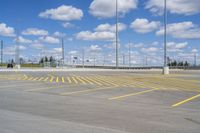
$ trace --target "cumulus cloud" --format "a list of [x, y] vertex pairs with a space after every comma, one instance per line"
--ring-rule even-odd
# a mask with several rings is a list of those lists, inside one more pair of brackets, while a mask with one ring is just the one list
[[56, 44], [60, 43], [60, 40], [57, 38], [50, 36], [46, 36], [44, 37], [40, 37], [39, 40], [40, 42], [52, 44]]
[[[109, 0], [93, 0], [93, 1], [90, 6], [89, 8], [90, 10], [89, 9], [90, 14], [91, 14], [96, 17], [101, 18], [110, 18], [115, 16], [116, 14], [116, 5], [115, 1]], [[125, 15], [127, 13], [131, 10], [137, 8], [138, 2], [138, 0], [119, 0], [118, 2], [119, 8], [119, 12], [121, 15]]]
[[21, 33], [24, 35], [28, 35], [39, 36], [43, 36], [48, 35], [48, 31], [41, 29], [33, 28], [29, 28], [25, 30]]
[[[96, 27], [95, 30], [96, 31], [106, 31], [115, 32], [116, 30], [116, 23], [115, 25], [111, 25], [107, 23], [103, 24], [101, 24]], [[118, 23], [118, 31], [122, 31], [126, 29], [126, 25], [122, 23]]]
[[82, 32], [79, 32], [76, 36], [77, 39], [82, 40], [88, 40], [92, 41], [97, 40], [101, 40], [110, 41], [114, 39], [115, 38], [115, 34], [112, 32], [105, 31], [99, 32], [84, 31], [80, 31]]
[[67, 29], [75, 27], [75, 25], [71, 23], [67, 22], [65, 23], [63, 23], [62, 26]]
[[141, 51], [145, 53], [153, 53], [158, 51], [159, 49], [156, 47], [151, 47], [147, 48], [142, 48]]
[[0, 35], [2, 36], [11, 37], [15, 36], [15, 32], [14, 34], [15, 31], [13, 27], [10, 27], [8, 26], [4, 23], [0, 23]]
[[89, 48], [89, 52], [97, 53], [101, 51], [102, 49], [97, 45], [91, 45]]
[[[200, 13], [200, 0], [167, 0], [167, 9], [170, 13], [177, 14], [191, 15]], [[163, 14], [164, 6], [164, 0], [148, 0], [148, 1], [145, 6], [145, 8], [149, 10], [154, 14], [158, 15], [162, 15]]]
[[66, 21], [77, 20], [81, 20], [82, 16], [83, 18], [83, 13], [81, 9], [76, 8], [72, 6], [64, 5], [63, 5], [59, 7], [54, 9], [49, 9], [44, 12], [41, 12], [39, 15], [39, 17], [43, 18], [47, 18], [55, 20]]
[[[168, 24], [167, 27], [167, 34], [170, 35], [175, 38], [188, 39], [196, 39], [200, 38], [200, 28], [196, 25], [189, 21], [185, 22], [178, 23]], [[159, 31], [156, 32], [156, 35], [163, 35], [164, 33], [164, 27], [161, 27]]]
[[17, 40], [19, 43], [28, 44], [32, 43], [33, 41], [25, 38], [21, 36], [19, 36], [18, 39], [15, 39], [15, 43]]
[[173, 52], [183, 51], [181, 50], [187, 47], [186, 46], [188, 45], [188, 42], [179, 43], [173, 42], [169, 42], [168, 41], [167, 46], [168, 51]]
[[154, 31], [160, 27], [160, 22], [156, 21], [154, 21], [150, 22], [149, 20], [142, 18], [141, 19], [139, 18], [137, 19], [131, 23], [130, 27], [135, 31], [139, 33], [146, 33]]
[[44, 48], [44, 45], [40, 43], [35, 43], [31, 44], [31, 47], [35, 49], [40, 49]]

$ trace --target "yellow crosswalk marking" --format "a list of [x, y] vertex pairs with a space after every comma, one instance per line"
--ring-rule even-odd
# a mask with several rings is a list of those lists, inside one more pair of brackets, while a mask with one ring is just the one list
[[32, 80], [35, 81], [39, 79], [39, 77], [37, 77]]

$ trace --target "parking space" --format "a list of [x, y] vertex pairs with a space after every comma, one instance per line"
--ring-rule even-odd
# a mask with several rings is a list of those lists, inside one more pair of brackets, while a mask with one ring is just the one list
[[[136, 129], [139, 132], [144, 132], [153, 127], [161, 126], [160, 127], [154, 131], [162, 131], [161, 127], [166, 131], [187, 132], [190, 130], [195, 133], [199, 127], [198, 123], [200, 119], [199, 115], [200, 103], [200, 77], [198, 74], [188, 73], [174, 73], [165, 77], [159, 73], [154, 73], [148, 72], [144, 73], [120, 71], [118, 72], [86, 72], [81, 72], [0, 72], [0, 98], [2, 102], [0, 104], [0, 110], [5, 110], [29, 114], [39, 116], [68, 121], [113, 130], [124, 132], [131, 132]], [[138, 123], [143, 124], [145, 128], [137, 129]], [[183, 126], [188, 124], [192, 128], [185, 130]], [[121, 126], [120, 126], [123, 122], [131, 124]], [[155, 132], [151, 130], [152, 133]]]

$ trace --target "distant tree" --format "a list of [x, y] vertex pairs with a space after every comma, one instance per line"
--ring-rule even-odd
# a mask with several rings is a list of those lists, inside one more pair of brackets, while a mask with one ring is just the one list
[[185, 67], [190, 66], [190, 65], [186, 60], [184, 64]]
[[48, 59], [45, 55], [45, 60], [43, 61], [48, 62]]
[[11, 61], [12, 65], [14, 62], [13, 58]]
[[55, 59], [51, 56], [50, 55], [49, 62], [51, 62], [51, 64], [54, 60]]
[[45, 63], [44, 62], [44, 59], [42, 57], [39, 62], [41, 64]]

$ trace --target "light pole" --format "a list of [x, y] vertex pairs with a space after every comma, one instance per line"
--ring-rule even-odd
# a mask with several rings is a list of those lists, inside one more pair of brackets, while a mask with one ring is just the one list
[[20, 57], [19, 53], [19, 49], [20, 51], [19, 46], [19, 37], [17, 32], [16, 45], [15, 52], [15, 56], [16, 68], [19, 69], [20, 69], [21, 65], [20, 67], [20, 62], [19, 57], [20, 59], [19, 55]]
[[118, 57], [119, 48], [118, 43], [118, 0], [116, 0], [116, 68], [117, 70], [119, 66]]
[[85, 50], [83, 48], [82, 53], [82, 66], [84, 69], [85, 65]]
[[129, 70], [131, 66], [131, 43], [129, 41]]
[[1, 40], [1, 64], [3, 67], [3, 40]]
[[62, 64], [64, 67], [64, 59], [65, 61], [64, 56], [64, 39], [63, 36], [61, 40], [62, 44]]
[[169, 74], [169, 68], [167, 64], [167, 0], [164, 0], [164, 61], [163, 74], [165, 75]]

